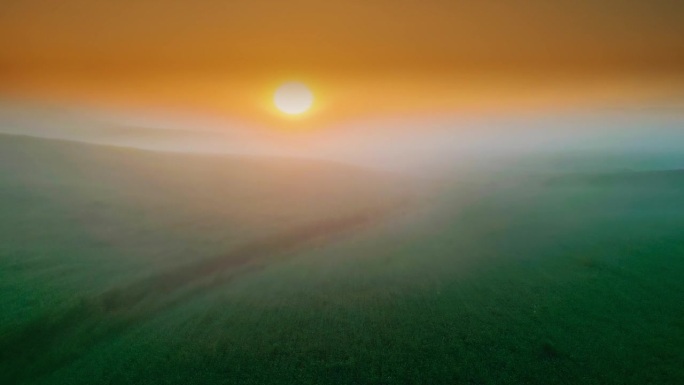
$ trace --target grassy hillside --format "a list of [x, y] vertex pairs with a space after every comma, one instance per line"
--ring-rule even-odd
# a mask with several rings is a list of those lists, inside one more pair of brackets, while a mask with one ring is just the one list
[[235, 247], [283, 236], [283, 232], [313, 236], [310, 230], [342, 223], [352, 228], [397, 209], [409, 195], [396, 189], [396, 181], [388, 177], [337, 164], [297, 160], [238, 157], [219, 157], [157, 153], [118, 148], [3, 135], [0, 140], [0, 197], [2, 216], [0, 222], [1, 282], [8, 287], [1, 299], [3, 324], [15, 324], [52, 307], [56, 302], [77, 300], [75, 294], [94, 293], [162, 271], [201, 262], [206, 258], [233, 258], [225, 255]]
[[163, 154], [5, 136], [0, 142], [0, 200], [2, 204], [0, 260], [0, 382], [34, 384], [292, 384], [511, 384], [671, 384], [684, 382], [684, 279], [684, 236], [684, 172], [667, 172], [515, 178], [492, 181], [454, 180], [439, 190], [416, 194], [419, 184], [340, 165], [278, 159], [222, 158]]

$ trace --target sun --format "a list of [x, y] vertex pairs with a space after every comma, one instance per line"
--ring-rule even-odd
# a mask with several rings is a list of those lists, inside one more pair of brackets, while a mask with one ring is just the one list
[[291, 115], [298, 115], [307, 111], [312, 107], [314, 100], [314, 96], [311, 90], [304, 83], [293, 81], [291, 82], [287, 82], [279, 86], [275, 92], [273, 100], [277, 109], [284, 113]]

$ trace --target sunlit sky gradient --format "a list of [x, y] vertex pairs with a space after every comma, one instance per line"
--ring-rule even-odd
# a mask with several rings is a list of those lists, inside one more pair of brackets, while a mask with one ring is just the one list
[[[0, 21], [0, 93], [77, 103], [188, 111], [218, 115], [262, 125], [319, 127], [367, 118], [526, 111], [611, 106], [681, 104], [684, 87], [684, 2], [675, 0], [529, 1], [425, 1], [409, 0], [287, 1], [151, 0], [121, 1], [63, 0], [9, 1], [3, 2]], [[284, 122], [270, 103], [276, 85], [291, 80], [306, 82], [316, 94], [317, 104], [306, 121]]]

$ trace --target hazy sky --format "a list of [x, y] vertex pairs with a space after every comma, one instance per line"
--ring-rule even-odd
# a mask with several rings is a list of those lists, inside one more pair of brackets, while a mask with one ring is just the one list
[[607, 100], [622, 103], [632, 98], [649, 101], [681, 97], [684, 68], [684, 2], [676, 0], [517, 1], [377, 0], [314, 1], [136, 0], [101, 1], [93, 0], [4, 0], [0, 13], [0, 80], [7, 91], [86, 101], [100, 101], [219, 111], [244, 119], [270, 123], [266, 101], [275, 84], [294, 77], [310, 83], [319, 98], [319, 113], [310, 121], [320, 123], [364, 115], [386, 115], [464, 111], [492, 108], [541, 108]]

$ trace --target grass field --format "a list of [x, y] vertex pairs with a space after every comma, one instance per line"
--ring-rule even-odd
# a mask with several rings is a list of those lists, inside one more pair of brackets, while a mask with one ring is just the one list
[[5, 135], [0, 137], [0, 384], [652, 384], [684, 384], [684, 171], [664, 171], [505, 177], [447, 178], [434, 183], [318, 161], [160, 153]]

